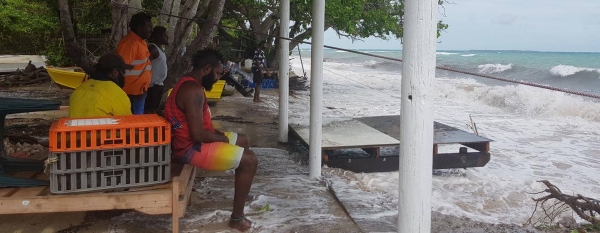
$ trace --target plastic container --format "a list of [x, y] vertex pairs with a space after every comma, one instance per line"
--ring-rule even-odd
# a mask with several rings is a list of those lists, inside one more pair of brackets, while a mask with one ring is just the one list
[[250, 69], [252, 66], [252, 59], [247, 59], [245, 60], [244, 61], [244, 66], [245, 68]]
[[53, 123], [50, 129], [49, 142], [49, 150], [52, 152], [66, 152], [115, 148], [147, 146], [152, 146], [165, 144], [169, 144], [171, 140], [171, 136], [170, 123], [160, 116], [153, 114], [148, 114], [144, 115], [122, 116], [95, 118], [76, 119], [72, 118], [63, 118]]
[[85, 151], [65, 152], [51, 153], [49, 156], [49, 161], [54, 161], [50, 166], [50, 192], [56, 194], [73, 193], [106, 190], [110, 190], [144, 186], [153, 185], [163, 183], [170, 181], [171, 175], [171, 157], [170, 144], [157, 146]]

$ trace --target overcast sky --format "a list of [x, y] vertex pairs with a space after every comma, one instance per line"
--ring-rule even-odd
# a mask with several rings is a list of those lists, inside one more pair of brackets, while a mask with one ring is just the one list
[[[438, 50], [519, 50], [552, 51], [600, 52], [600, 0], [453, 0], [456, 4], [446, 4], [445, 17], [440, 15], [437, 17], [449, 25], [449, 29], [439, 38]], [[334, 31], [330, 30], [325, 33], [325, 44], [339, 47], [355, 49], [401, 49], [400, 40], [383, 41], [375, 38], [370, 38], [353, 43], [348, 39], [338, 39]]]

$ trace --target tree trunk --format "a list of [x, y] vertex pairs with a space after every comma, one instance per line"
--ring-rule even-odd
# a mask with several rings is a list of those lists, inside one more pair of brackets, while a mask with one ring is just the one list
[[167, 55], [170, 59], [167, 61], [167, 65], [170, 66], [169, 61], [174, 62], [177, 57], [181, 56], [183, 49], [186, 45], [190, 35], [193, 24], [193, 20], [187, 20], [195, 17], [198, 11], [200, 0], [187, 0], [183, 6], [183, 10], [180, 15], [181, 19], [178, 21], [174, 35], [171, 50], [167, 51]]
[[[290, 51], [292, 51], [303, 41], [310, 38], [310, 37], [312, 33], [312, 28], [308, 28], [303, 32], [299, 34], [292, 39], [294, 39], [293, 41], [289, 41], [289, 47]], [[266, 55], [268, 63], [268, 67], [273, 68], [277, 68], [278, 70], [279, 64], [279, 57], [277, 52], [276, 51], [272, 51]], [[276, 40], [275, 43], [275, 48], [278, 48], [278, 40]], [[329, 29], [330, 27], [331, 26], [325, 25], [325, 31]]]
[[275, 40], [274, 43], [273, 49], [270, 50], [268, 54], [266, 54], [267, 66], [267, 67], [272, 68], [273, 68], [276, 70], [280, 69], [279, 68], [280, 57], [279, 53], [281, 52], [279, 48], [279, 44], [280, 44], [279, 40]]
[[167, 26], [167, 23], [170, 17], [169, 14], [171, 14], [171, 11], [173, 7], [173, 0], [164, 0], [163, 5], [159, 19], [158, 26]]
[[[184, 19], [178, 20], [178, 23], [175, 32], [175, 34], [171, 48], [171, 50], [167, 51], [167, 65], [169, 68], [168, 77], [166, 81], [166, 86], [165, 91], [172, 87], [177, 79], [186, 72], [189, 68], [188, 61], [182, 59], [182, 54], [183, 50], [186, 46], [188, 41], [194, 21]], [[200, 0], [187, 0], [180, 15], [183, 18], [193, 18], [197, 13]]]
[[84, 50], [79, 44], [75, 36], [73, 26], [69, 9], [69, 5], [68, 0], [59, 0], [60, 23], [65, 43], [66, 53], [75, 63], [77, 65], [86, 71], [90, 70], [93, 63], [85, 54]]
[[128, 13], [128, 19], [130, 19], [132, 15], [133, 15], [141, 11], [140, 9], [142, 9], [142, 4], [143, 0], [129, 0], [129, 6], [133, 8], [129, 8]]
[[[226, 0], [212, 0], [211, 2], [210, 9], [207, 9], [209, 13], [206, 21], [200, 24], [200, 28], [199, 33], [187, 49], [185, 54], [181, 57], [181, 53], [177, 53], [171, 54], [170, 61], [168, 76], [165, 82], [165, 86], [164, 90], [167, 91], [174, 86], [177, 80], [191, 68], [190, 64], [191, 58], [195, 52], [206, 47], [212, 39], [217, 29], [216, 25], [221, 19], [224, 5]], [[179, 46], [183, 47], [184, 43]]]
[[[173, 44], [174, 38], [175, 29], [178, 23], [179, 19], [180, 18], [174, 17], [170, 17], [169, 24], [168, 22], [167, 34], [169, 38], [169, 44]], [[171, 12], [171, 15], [174, 15], [179, 16], [179, 14], [181, 6], [181, 0], [173, 0]], [[167, 46], [167, 51], [171, 50], [172, 46]]]
[[110, 38], [108, 44], [108, 48], [111, 52], [116, 50], [117, 45], [121, 38], [125, 36], [128, 32], [128, 11], [127, 4], [128, 0], [116, 0], [112, 5], [112, 29]]
[[199, 25], [200, 27], [199, 33], [190, 46], [192, 49], [187, 51], [187, 53], [190, 53], [190, 56], [200, 49], [204, 48], [213, 40], [214, 34], [217, 30], [217, 26], [220, 21], [223, 14], [223, 11], [225, 0], [213, 0], [211, 7], [209, 11], [210, 12], [206, 20]]

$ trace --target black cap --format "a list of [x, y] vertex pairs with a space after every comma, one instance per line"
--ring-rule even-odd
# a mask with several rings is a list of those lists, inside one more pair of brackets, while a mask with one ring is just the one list
[[126, 64], [122, 57], [120, 55], [113, 53], [109, 53], [99, 58], [98, 62], [95, 66], [96, 69], [124, 69], [129, 70], [127, 69], [132, 69], [135, 67], [132, 65]]

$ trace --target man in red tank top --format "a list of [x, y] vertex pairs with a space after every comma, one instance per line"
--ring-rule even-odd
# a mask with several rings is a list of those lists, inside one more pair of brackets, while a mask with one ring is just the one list
[[164, 112], [165, 118], [172, 124], [172, 143], [173, 157], [180, 160], [205, 170], [215, 170], [220, 171], [235, 170], [235, 189], [232, 215], [229, 223], [229, 227], [243, 231], [248, 230], [252, 224], [244, 215], [244, 205], [252, 184], [254, 176], [257, 170], [258, 160], [255, 154], [249, 148], [249, 141], [246, 135], [229, 132], [222, 132], [215, 129], [212, 124], [210, 110], [203, 89], [211, 90], [213, 85], [219, 78], [223, 70], [223, 57], [218, 51], [210, 49], [197, 51], [192, 60], [193, 70], [180, 79], [167, 99]]

